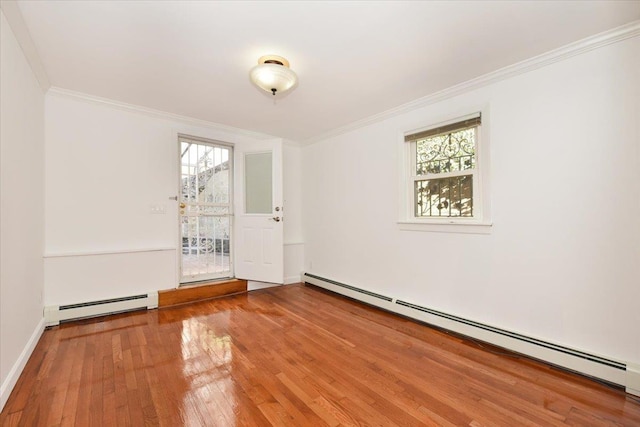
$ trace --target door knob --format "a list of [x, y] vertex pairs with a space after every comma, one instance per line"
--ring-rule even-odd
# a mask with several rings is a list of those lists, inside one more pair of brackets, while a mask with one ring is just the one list
[[281, 221], [280, 217], [274, 217], [270, 219], [274, 221], [276, 222], [280, 222]]
[[183, 203], [179, 203], [181, 204], [179, 205], [181, 209], [184, 209], [186, 206], [184, 202], [181, 202]]

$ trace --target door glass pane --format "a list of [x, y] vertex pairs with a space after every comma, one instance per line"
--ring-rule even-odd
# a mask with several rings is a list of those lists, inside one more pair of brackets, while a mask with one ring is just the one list
[[218, 147], [215, 147], [213, 153], [213, 169], [211, 172], [212, 176], [211, 183], [211, 190], [209, 194], [210, 203], [214, 203], [218, 204], [223, 203], [229, 203], [230, 192], [230, 188], [229, 184], [230, 180], [229, 174], [230, 170], [229, 157], [230, 149]]
[[230, 271], [230, 221], [228, 216], [182, 216], [182, 276], [188, 278], [196, 278], [203, 276], [210, 278], [212, 274], [226, 273]]
[[273, 210], [272, 207], [272, 152], [265, 153], [246, 153], [244, 165], [245, 167], [244, 175], [245, 181], [245, 212], [248, 214], [271, 214]]
[[210, 143], [200, 143], [186, 139], [181, 141], [181, 185], [180, 208], [181, 240], [181, 283], [232, 276], [231, 247], [231, 171], [232, 153], [231, 148]]

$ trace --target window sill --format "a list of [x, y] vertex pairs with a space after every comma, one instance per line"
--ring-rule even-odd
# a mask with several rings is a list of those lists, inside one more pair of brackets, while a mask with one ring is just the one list
[[430, 222], [414, 221], [398, 221], [399, 230], [408, 231], [439, 232], [446, 233], [479, 234], [491, 234], [492, 223], [488, 222], [466, 222], [458, 220], [443, 220], [442, 222], [428, 221]]

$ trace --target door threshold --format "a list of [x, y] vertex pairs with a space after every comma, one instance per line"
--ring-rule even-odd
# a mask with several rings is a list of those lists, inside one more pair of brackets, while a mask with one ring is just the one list
[[159, 308], [181, 304], [205, 300], [234, 294], [247, 292], [247, 281], [245, 280], [232, 278], [215, 281], [199, 282], [190, 286], [158, 291], [158, 304]]
[[177, 289], [202, 286], [219, 284], [236, 280], [240, 280], [233, 277], [224, 277], [226, 278], [210, 279], [190, 282], [180, 283]]

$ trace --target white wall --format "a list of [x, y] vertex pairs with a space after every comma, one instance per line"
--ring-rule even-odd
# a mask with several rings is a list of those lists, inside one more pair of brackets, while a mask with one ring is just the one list
[[302, 170], [301, 166], [302, 154], [301, 147], [286, 143], [283, 147], [284, 203], [284, 212], [283, 217], [284, 231], [285, 283], [296, 283], [301, 281], [301, 274], [304, 268], [304, 245], [302, 223]]
[[29, 355], [43, 328], [43, 306], [42, 302], [43, 282], [43, 232], [44, 216], [43, 210], [44, 192], [43, 176], [44, 156], [44, 95], [5, 17], [4, 12], [0, 12], [0, 185], [0, 389], [0, 408], [4, 405]]
[[[492, 325], [626, 361], [640, 362], [640, 156], [640, 37], [635, 37], [388, 119], [303, 148], [303, 209], [305, 245], [305, 267], [308, 272]], [[489, 235], [404, 231], [398, 230], [398, 136], [442, 117], [454, 118], [488, 104], [490, 119], [492, 231]]]
[[[177, 132], [237, 144], [257, 142], [260, 138], [239, 132], [185, 123], [103, 103], [99, 103], [68, 96], [54, 91], [46, 96], [46, 218], [45, 305], [64, 304], [130, 295], [175, 287], [177, 283], [177, 255], [175, 249], [178, 245], [177, 202], [168, 199], [178, 194], [177, 166], [178, 162]], [[163, 205], [167, 211], [164, 215], [150, 214], [151, 205]], [[296, 198], [295, 192], [288, 189], [289, 198]], [[285, 170], [292, 169], [287, 164], [285, 159]]]

